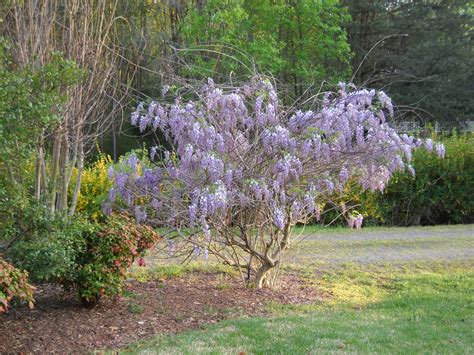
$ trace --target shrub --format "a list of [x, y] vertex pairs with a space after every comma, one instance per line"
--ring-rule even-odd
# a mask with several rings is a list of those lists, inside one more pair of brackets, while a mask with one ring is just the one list
[[8, 240], [14, 236], [17, 232], [17, 227], [18, 221], [21, 221], [25, 209], [28, 209], [31, 203], [31, 195], [34, 188], [34, 156], [32, 155], [23, 159], [19, 159], [14, 163], [14, 167], [17, 172], [21, 173], [22, 177], [21, 181], [12, 178], [10, 174], [6, 173], [7, 165], [12, 165], [12, 162], [7, 162], [4, 158], [0, 159], [0, 229], [2, 232], [0, 236], [0, 240]]
[[79, 216], [72, 218], [58, 214], [53, 214], [41, 205], [34, 204], [23, 210], [21, 218], [17, 220], [15, 231], [16, 233], [7, 251], [8, 256], [16, 266], [28, 271], [32, 280], [36, 282], [43, 282], [47, 281], [65, 283], [73, 279], [78, 269], [77, 260], [85, 247], [84, 238], [85, 233], [93, 232], [95, 226]]
[[0, 255], [0, 313], [7, 311], [9, 304], [14, 297], [21, 301], [28, 302], [29, 307], [33, 309], [33, 292], [34, 288], [28, 283], [28, 273], [14, 267], [10, 264]]
[[446, 149], [446, 159], [439, 159], [435, 154], [425, 151], [418, 151], [414, 154], [413, 165], [416, 172], [415, 176], [405, 173], [397, 173], [388, 185], [383, 194], [375, 194], [377, 204], [378, 204], [382, 222], [392, 225], [424, 225], [454, 223], [474, 223], [474, 135], [458, 135], [454, 134], [443, 139]]
[[131, 218], [123, 214], [110, 216], [99, 223], [90, 221], [80, 216], [69, 217], [60, 215], [54, 215], [40, 206], [34, 206], [25, 211], [22, 225], [17, 227], [17, 234], [8, 247], [8, 256], [16, 265], [28, 271], [33, 281], [38, 282], [52, 282], [61, 284], [66, 288], [75, 288], [80, 298], [86, 306], [93, 306], [102, 298], [120, 296], [128, 267], [148, 249], [158, 241], [159, 235], [150, 227], [136, 224]]
[[107, 222], [95, 233], [87, 234], [86, 247], [81, 259], [81, 267], [75, 281], [81, 299], [86, 306], [93, 306], [102, 297], [113, 297], [121, 295], [127, 270], [137, 258], [141, 257], [146, 250], [156, 244], [160, 237], [151, 227], [138, 224], [125, 214], [111, 215]]
[[[108, 177], [108, 169], [112, 164], [112, 160], [110, 156], [102, 153], [100, 153], [98, 159], [89, 166], [85, 168], [82, 173], [80, 194], [79, 194], [76, 208], [76, 212], [87, 215], [91, 220], [97, 221], [103, 217], [102, 210], [102, 205], [106, 200], [112, 183]], [[70, 195], [72, 196], [74, 188], [72, 184], [70, 187]], [[78, 171], [75, 168], [73, 175], [73, 182]]]

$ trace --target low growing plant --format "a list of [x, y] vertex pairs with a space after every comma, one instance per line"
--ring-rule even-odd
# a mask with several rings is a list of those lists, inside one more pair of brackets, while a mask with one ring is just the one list
[[15, 298], [23, 302], [27, 302], [30, 308], [33, 308], [33, 293], [34, 287], [28, 283], [28, 273], [16, 268], [8, 262], [0, 254], [0, 314], [7, 311], [12, 300]]
[[28, 271], [33, 281], [38, 282], [51, 282], [60, 284], [67, 288], [75, 288], [85, 306], [93, 306], [102, 298], [108, 298], [119, 297], [122, 292], [127, 270], [135, 260], [139, 259], [139, 265], [144, 263], [142, 258], [146, 250], [153, 246], [161, 238], [151, 227], [138, 224], [125, 214], [119, 215], [115, 214], [98, 222], [91, 222], [79, 216], [73, 218], [52, 213], [39, 205], [28, 212], [16, 238], [11, 241], [7, 250], [8, 256], [17, 266]]
[[139, 258], [139, 264], [144, 265], [143, 256], [146, 250], [152, 247], [159, 241], [160, 237], [151, 227], [138, 224], [128, 216], [124, 214], [117, 215], [113, 214], [107, 219], [107, 223], [101, 226], [96, 233], [87, 234], [85, 242], [86, 248], [80, 258], [80, 268], [74, 281], [78, 290], [79, 295], [85, 306], [94, 306], [102, 297], [119, 297], [122, 293], [127, 270]]

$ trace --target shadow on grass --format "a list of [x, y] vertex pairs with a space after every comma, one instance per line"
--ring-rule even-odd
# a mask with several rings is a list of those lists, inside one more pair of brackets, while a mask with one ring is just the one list
[[[342, 295], [337, 295], [334, 301], [326, 305], [317, 304], [312, 307], [273, 307], [275, 316], [271, 318], [244, 318], [226, 321], [199, 331], [187, 332], [172, 336], [159, 336], [148, 342], [137, 344], [128, 350], [132, 352], [171, 353], [193, 354], [198, 353], [218, 354], [223, 353], [319, 353], [323, 352], [444, 353], [473, 353], [474, 325], [474, 312], [472, 294], [474, 287], [474, 272], [467, 270], [448, 271], [444, 272], [429, 272], [418, 274], [403, 274], [391, 275], [390, 280], [380, 283], [376, 278], [371, 280], [368, 275], [363, 275], [357, 279], [357, 272], [335, 275], [326, 282], [340, 282], [340, 286], [345, 285], [348, 294], [352, 290], [357, 292], [356, 286], [371, 289], [376, 296], [369, 303], [348, 302]], [[341, 282], [356, 278], [353, 284]]]

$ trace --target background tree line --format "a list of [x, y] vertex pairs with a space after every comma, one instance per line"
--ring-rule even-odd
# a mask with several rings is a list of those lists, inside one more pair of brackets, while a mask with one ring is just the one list
[[374, 1], [262, 0], [219, 0], [179, 1], [146, 1], [121, 3], [120, 14], [128, 19], [130, 35], [123, 45], [133, 56], [129, 59], [138, 66], [133, 86], [137, 93], [147, 96], [159, 97], [162, 85], [173, 84], [176, 77], [197, 80], [212, 76], [217, 81], [236, 81], [256, 71], [271, 75], [278, 81], [280, 91], [285, 91], [290, 101], [302, 100], [318, 92], [322, 85], [352, 80], [356, 85], [386, 90], [397, 105], [397, 120], [415, 121], [422, 124], [438, 122], [443, 128], [462, 127], [465, 121], [473, 118], [474, 102], [471, 98], [474, 90], [473, 21], [473, 6], [469, 1], [383, 0]]
[[[123, 119], [128, 117], [129, 103], [160, 95], [163, 85], [177, 85], [176, 77], [189, 82], [209, 77], [221, 82], [236, 81], [257, 71], [273, 76], [291, 100], [306, 98], [317, 93], [322, 85], [353, 80], [355, 84], [386, 90], [398, 106], [398, 119], [414, 119], [424, 122], [440, 122], [446, 126], [458, 126], [473, 115], [473, 70], [472, 21], [473, 7], [468, 0], [443, 1], [399, 0], [356, 1], [282, 0], [188, 0], [83, 1], [75, 0], [19, 1], [11, 0], [2, 3], [2, 34], [17, 44], [12, 47], [15, 62], [36, 65], [43, 63], [48, 49], [62, 52], [67, 59], [73, 61], [103, 82], [93, 82], [90, 76], [85, 76], [89, 91], [102, 99], [80, 99], [97, 109], [89, 109], [86, 116], [95, 116], [89, 120], [105, 124], [87, 125], [87, 132], [93, 133], [85, 152], [94, 147], [97, 136], [108, 133], [101, 145], [116, 158], [137, 144], [136, 133]], [[87, 50], [79, 41], [81, 33], [88, 33]], [[81, 116], [67, 106], [72, 117]], [[110, 68], [106, 76], [101, 74], [105, 67]], [[77, 105], [78, 95], [70, 95], [74, 100]], [[86, 55], [95, 55], [96, 62]], [[35, 37], [37, 46], [32, 45]]]
[[[9, 0], [1, 3], [2, 67], [4, 76], [2, 82], [2, 146], [5, 162], [26, 152], [35, 164], [34, 178], [31, 182], [31, 193], [37, 200], [45, 199], [50, 210], [74, 212], [86, 158], [99, 146], [117, 161], [119, 156], [146, 143], [159, 140], [157, 136], [139, 137], [137, 130], [128, 124], [129, 109], [139, 101], [160, 96], [163, 87], [169, 86], [171, 91], [185, 90], [186, 86], [210, 76], [219, 82], [236, 82], [256, 72], [272, 76], [289, 102], [305, 99], [320, 92], [321, 87], [343, 81], [352, 81], [357, 85], [382, 89], [388, 92], [397, 105], [397, 120], [414, 119], [425, 122], [437, 121], [449, 127], [460, 125], [472, 117], [474, 88], [472, 32], [473, 5], [467, 0], [442, 1], [400, 0], [358, 1], [278, 0], [137, 0], [133, 1], [81, 0]], [[21, 169], [14, 166], [4, 167], [5, 175], [17, 187], [24, 179]], [[23, 88], [10, 76], [13, 72], [23, 81]]]

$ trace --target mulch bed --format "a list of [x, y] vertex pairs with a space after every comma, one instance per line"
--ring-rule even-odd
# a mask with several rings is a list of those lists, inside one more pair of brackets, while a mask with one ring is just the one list
[[260, 290], [243, 287], [241, 280], [222, 274], [190, 273], [180, 278], [142, 283], [131, 281], [127, 286], [129, 290], [121, 300], [102, 304], [93, 309], [84, 309], [72, 293], [66, 293], [58, 287], [49, 285], [41, 285], [37, 287], [35, 309], [31, 310], [25, 307], [14, 307], [6, 314], [0, 315], [0, 353], [34, 352], [39, 353], [49, 352], [68, 353], [86, 352], [101, 349], [117, 349], [158, 333], [174, 333], [189, 329], [198, 328], [205, 324], [214, 323], [225, 318], [247, 315], [266, 315], [265, 304], [271, 302], [286, 304], [309, 304], [322, 299], [322, 295], [313, 288], [307, 286], [294, 275], [282, 275], [280, 290]]

